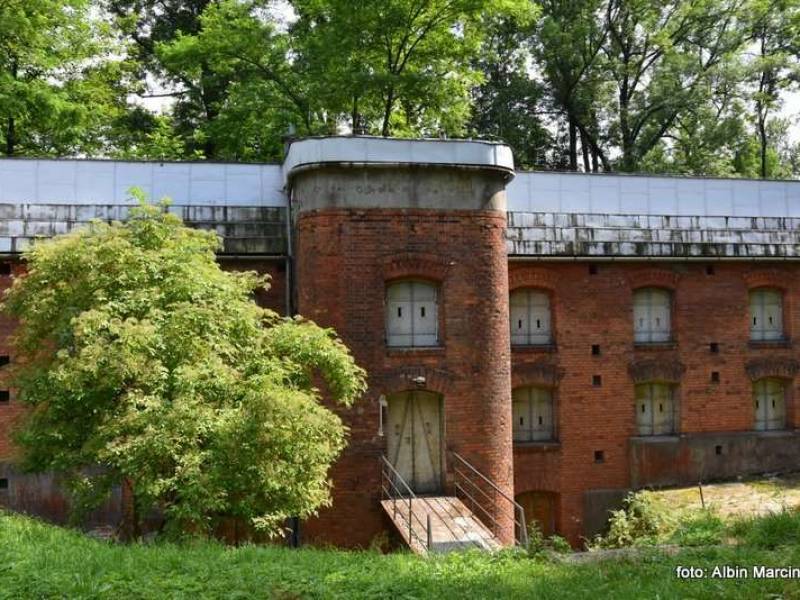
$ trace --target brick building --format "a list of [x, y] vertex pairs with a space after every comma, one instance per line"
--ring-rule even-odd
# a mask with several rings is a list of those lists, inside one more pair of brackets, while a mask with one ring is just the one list
[[[369, 375], [369, 393], [351, 409], [337, 409], [351, 430], [350, 445], [331, 473], [335, 486], [333, 506], [300, 527], [304, 540], [362, 547], [383, 531], [396, 531], [412, 545], [429, 545], [444, 527], [453, 535], [440, 543], [509, 543], [521, 534], [519, 520], [535, 521], [545, 533], [558, 532], [575, 543], [603, 528], [608, 512], [633, 488], [686, 484], [800, 467], [800, 407], [794, 400], [800, 355], [792, 340], [800, 331], [798, 268], [800, 256], [800, 183], [672, 177], [516, 172], [507, 146], [473, 141], [420, 141], [333, 137], [293, 142], [282, 165], [250, 165], [49, 160], [0, 160], [0, 250], [6, 261], [0, 281], [19, 268], [18, 255], [33, 238], [61, 233], [92, 218], [125, 219], [130, 186], [139, 186], [152, 197], [171, 196], [174, 210], [192, 225], [216, 230], [225, 240], [219, 259], [227, 269], [256, 269], [272, 276], [272, 287], [259, 301], [284, 313], [298, 313], [337, 330]], [[0, 391], [0, 503], [59, 519], [65, 508], [55, 477], [15, 473], [8, 431], [20, 410], [12, 391]], [[14, 359], [8, 339], [14, 324], [1, 321], [0, 363]], [[95, 520], [113, 520], [120, 510], [117, 496]]]

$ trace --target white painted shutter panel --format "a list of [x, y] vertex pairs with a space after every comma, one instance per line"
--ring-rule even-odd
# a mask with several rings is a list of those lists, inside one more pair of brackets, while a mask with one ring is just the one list
[[551, 343], [551, 314], [549, 298], [546, 293], [534, 291], [529, 291], [530, 315], [530, 338], [529, 343], [543, 345]]
[[413, 315], [413, 346], [435, 346], [438, 341], [437, 291], [433, 285], [422, 282], [413, 282], [412, 287]]
[[783, 383], [778, 380], [767, 380], [766, 427], [769, 430], [780, 430], [785, 428], [785, 392]]
[[653, 435], [653, 429], [652, 406], [649, 385], [637, 385], [635, 390], [636, 396], [636, 418], [638, 433], [640, 435]]
[[649, 323], [650, 318], [649, 303], [649, 296], [646, 290], [638, 290], [634, 296], [634, 338], [636, 342], [650, 342]]
[[663, 342], [670, 341], [671, 337], [671, 300], [669, 292], [662, 290], [651, 290], [651, 325], [652, 335], [650, 341], [657, 342]]
[[653, 384], [652, 389], [653, 432], [654, 435], [662, 435], [674, 433], [673, 389], [670, 386], [662, 384]]
[[754, 419], [754, 429], [758, 431], [762, 431], [766, 429], [767, 425], [766, 413], [767, 399], [767, 393], [766, 380], [762, 380], [755, 382], [753, 397], [755, 418]]
[[510, 303], [510, 325], [511, 341], [512, 345], [526, 345], [528, 342], [530, 329], [528, 307], [528, 298], [525, 290], [519, 290], [511, 294]]
[[411, 282], [397, 282], [389, 286], [387, 294], [387, 346], [412, 346], [412, 323]]
[[516, 441], [530, 441], [531, 437], [530, 424], [530, 400], [528, 388], [519, 388], [513, 391], [512, 396], [513, 439]]
[[531, 393], [533, 420], [533, 440], [548, 440], [553, 439], [553, 415], [552, 396], [549, 390], [538, 388], [532, 388]]
[[762, 290], [764, 310], [763, 312], [764, 324], [764, 339], [769, 340], [777, 340], [783, 338], [782, 305], [782, 296], [780, 292], [773, 290]]

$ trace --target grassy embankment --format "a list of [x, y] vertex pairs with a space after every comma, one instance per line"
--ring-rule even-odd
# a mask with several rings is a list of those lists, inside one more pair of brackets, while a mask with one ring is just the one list
[[80, 534], [21, 517], [0, 513], [0, 598], [259, 598], [484, 598], [674, 598], [769, 597], [800, 598], [800, 580], [680, 580], [675, 577], [676, 565], [688, 565], [711, 569], [716, 565], [800, 565], [800, 512], [784, 513], [726, 523], [709, 513], [694, 515], [676, 528], [669, 527], [648, 541], [667, 539], [700, 545], [683, 548], [674, 557], [655, 549], [646, 549], [635, 558], [614, 558], [578, 565], [541, 554], [534, 557], [511, 553], [492, 555], [470, 553], [424, 558], [404, 553], [383, 554], [310, 549], [294, 550], [266, 546], [231, 548], [208, 542], [183, 544], [153, 543], [128, 546], [94, 540]]

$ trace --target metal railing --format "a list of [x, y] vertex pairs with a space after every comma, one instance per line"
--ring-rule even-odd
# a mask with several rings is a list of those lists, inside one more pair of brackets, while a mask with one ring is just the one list
[[464, 502], [467, 507], [489, 526], [493, 533], [499, 538], [502, 525], [498, 520], [495, 514], [497, 509], [506, 503], [512, 507], [514, 512], [515, 538], [515, 543], [526, 548], [528, 544], [528, 535], [524, 508], [455, 451], [451, 451], [453, 462], [455, 495]]
[[[393, 518], [396, 524], [398, 515], [404, 520], [408, 528], [408, 542], [410, 546], [415, 538], [422, 548], [429, 552], [432, 545], [432, 534], [430, 513], [426, 514], [426, 524], [414, 511], [414, 501], [417, 497], [399, 473], [385, 456], [381, 454], [381, 477], [382, 499], [392, 501]], [[426, 531], [426, 539], [422, 538], [415, 530], [414, 525], [415, 521]], [[407, 514], [404, 514], [403, 510], [407, 510]]]

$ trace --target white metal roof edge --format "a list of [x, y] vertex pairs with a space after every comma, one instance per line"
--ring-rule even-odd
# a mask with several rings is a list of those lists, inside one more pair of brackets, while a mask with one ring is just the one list
[[292, 142], [289, 147], [283, 165], [284, 183], [288, 182], [293, 173], [313, 165], [335, 164], [380, 165], [435, 165], [492, 169], [505, 171], [512, 177], [514, 173], [513, 155], [509, 146], [497, 142], [465, 140], [411, 139], [383, 138], [362, 136], [352, 137], [352, 136], [306, 138]]

